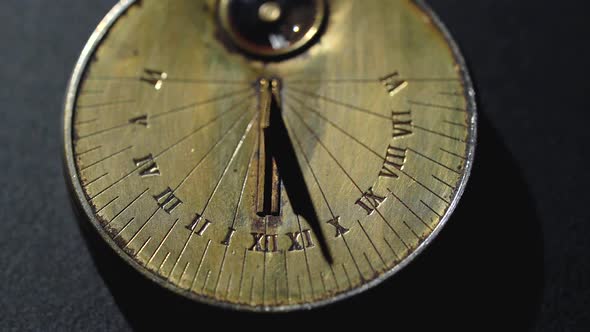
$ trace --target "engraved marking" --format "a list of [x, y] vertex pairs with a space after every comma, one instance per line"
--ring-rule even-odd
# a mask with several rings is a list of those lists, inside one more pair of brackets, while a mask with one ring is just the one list
[[165, 235], [161, 242], [160, 242], [158, 246], [147, 262], [146, 266], [149, 266], [157, 254], [164, 244], [167, 239], [170, 235], [180, 219], [176, 219], [172, 226]]
[[375, 276], [377, 273], [376, 269], [375, 269], [371, 263], [371, 262], [365, 252], [363, 252], [363, 255], [372, 271]]
[[369, 188], [367, 192], [363, 193], [362, 197], [358, 199], [355, 203], [357, 205], [364, 209], [367, 213], [367, 215], [371, 215], [375, 210], [377, 208], [386, 200], [386, 197], [378, 195], [374, 193], [372, 188]]
[[143, 74], [140, 78], [140, 81], [145, 82], [149, 84], [155, 88], [155, 90], [159, 90], [163, 87], [163, 82], [168, 78], [168, 74], [165, 72], [145, 68]]
[[77, 154], [76, 155], [77, 157], [81, 157], [83, 155], [99, 149], [103, 146], [100, 145], [95, 147], [94, 147], [84, 151]]
[[[433, 230], [431, 226], [429, 225], [415, 212], [399, 197], [389, 188], [386, 189], [412, 214], [413, 215], [420, 221], [430, 230], [432, 231]], [[407, 224], [406, 226], [411, 229]]]
[[158, 269], [158, 272], [160, 272], [163, 267], [170, 256], [171, 254], [171, 252], [168, 252], [165, 257], [161, 264], [160, 265]]
[[[359, 186], [338, 160], [326, 146], [318, 136], [297, 113], [296, 113], [290, 105], [289, 109], [298, 117], [301, 122], [320, 145], [336, 164], [338, 167], [346, 176], [362, 195], [363, 192]], [[377, 210], [376, 211], [382, 220], [399, 238], [403, 241], [396, 231], [387, 219]], [[333, 217], [335, 217], [333, 212], [321, 187], [316, 178], [316, 181], [321, 192], [325, 202]], [[373, 152], [378, 158], [383, 159], [380, 155], [372, 150], [369, 151]], [[358, 267], [354, 258], [351, 253], [351, 257], [356, 266]], [[297, 142], [298, 140], [297, 135], [293, 132], [294, 137]], [[291, 128], [290, 121], [286, 121], [286, 124], [289, 124], [288, 128]], [[343, 237], [345, 244], [347, 240]], [[405, 174], [407, 173], [401, 171]], [[311, 170], [311, 164], [310, 167]], [[360, 275], [360, 269], [359, 272]]]
[[148, 116], [146, 115], [140, 115], [142, 116], [135, 117], [129, 120], [129, 123], [142, 126], [144, 127], [148, 127]]
[[297, 280], [298, 288], [300, 296], [300, 300], [303, 301], [305, 301], [304, 295], [302, 290], [300, 278], [300, 275], [297, 275]]
[[[201, 215], [197, 214], [193, 220], [190, 224], [185, 227], [192, 232], [196, 233], [198, 236], [202, 236], [207, 229], [212, 223], [210, 220], [203, 218]], [[196, 230], [199, 225], [203, 219], [205, 220], [204, 225], [200, 226], [198, 230]]]
[[311, 248], [315, 246], [312, 240], [311, 234], [311, 230], [307, 229], [302, 232], [292, 232], [286, 233], [292, 243], [288, 251], [300, 251], [305, 249], [303, 248]]
[[343, 269], [347, 280], [350, 288], [351, 286], [352, 288], [352, 283], [350, 277], [346, 268], [344, 264], [341, 264], [341, 265]]
[[408, 103], [414, 105], [431, 108], [443, 109], [448, 110], [460, 112], [465, 112], [465, 110], [460, 108], [455, 107], [451, 107], [442, 105], [439, 105], [414, 101], [409, 100]]
[[211, 240], [208, 240], [208, 241], [201, 257], [198, 265], [197, 270], [193, 279], [190, 286], [189, 290], [192, 290], [196, 281], [198, 275], [202, 266], [202, 264], [207, 253], [208, 253], [208, 249], [211, 242]]
[[391, 119], [392, 123], [393, 135], [392, 135], [394, 139], [401, 138], [413, 134], [412, 127], [413, 122], [412, 119], [412, 112], [410, 111], [402, 112], [398, 112], [392, 111]]
[[444, 185], [450, 188], [450, 189], [454, 189], [454, 187], [448, 183], [438, 177], [434, 175], [432, 175], [432, 177]]
[[250, 290], [249, 299], [249, 303], [252, 304], [253, 304], [253, 294], [254, 280], [254, 276], [252, 276], [251, 281]]
[[114, 237], [114, 238], [118, 238], [130, 224], [134, 221], [135, 217], [132, 217], [121, 229]]
[[320, 272], [320, 277], [322, 285], [322, 288], [324, 292], [327, 292], [327, 288], [325, 282], [325, 276], [323, 272]]
[[374, 112], [354, 105], [349, 104], [330, 98], [323, 96], [310, 92], [290, 87], [288, 91], [293, 91], [301, 94], [313, 97], [324, 100], [330, 103], [337, 105], [342, 106], [350, 110], [368, 114], [377, 117], [386, 119], [390, 119], [389, 116]]
[[[241, 95], [251, 90], [251, 87], [246, 89], [242, 89], [225, 94], [214, 97], [206, 100], [194, 102], [183, 106], [174, 108], [163, 112], [154, 114], [149, 117], [152, 119], [154, 119], [172, 114], [189, 110], [196, 107], [214, 103], [228, 99], [235, 96]], [[236, 107], [244, 104], [244, 102], [254, 96], [254, 94], [250, 94], [245, 97], [240, 99], [229, 107], [228, 110], [234, 109]]]
[[141, 177], [160, 176], [161, 174], [159, 168], [152, 155], [152, 154], [147, 155], [147, 156], [135, 159], [134, 157], [133, 161], [134, 165], [139, 168], [139, 174]]
[[[223, 178], [226, 174], [230, 166], [235, 158], [239, 152], [247, 136], [251, 129], [256, 118], [255, 116], [247, 126], [243, 135], [239, 142], [238, 142], [221, 175], [218, 180], [216, 185], [204, 206], [202, 210], [201, 215], [203, 215], [212, 199], [215, 195], [220, 185]], [[202, 159], [193, 168], [186, 176], [177, 187], [177, 188], [183, 185], [190, 176], [199, 166], [215, 148], [233, 128], [247, 113], [244, 113], [236, 123], [220, 138], [218, 142], [206, 152]], [[174, 266], [176, 266], [177, 262], [181, 259], [192, 238], [194, 233], [190, 231], [190, 234], [185, 243], [180, 253]]]
[[243, 280], [244, 272], [247, 261], [247, 255], [248, 249], [244, 249], [244, 254], [242, 263], [242, 267], [240, 275], [239, 283], [238, 296], [238, 300], [242, 298]]
[[289, 277], [288, 269], [287, 254], [285, 251], [284, 255], [285, 277], [287, 292], [287, 302], [290, 302], [291, 300], [290, 290], [289, 285], [289, 280], [288, 275]]
[[99, 214], [101, 212], [111, 204], [119, 198], [119, 196], [117, 196], [114, 198], [101, 208], [96, 211], [96, 214]]
[[392, 246], [386, 238], [384, 236], [384, 240], [387, 246], [389, 247], [396, 259], [397, 260], [393, 263], [397, 263], [395, 262], [399, 261], [399, 257], [395, 250], [394, 250]]
[[[299, 103], [303, 108], [307, 112], [312, 113], [318, 117], [325, 121], [333, 127], [366, 149], [372, 152], [372, 148], [367, 145], [338, 125], [324, 116], [320, 114], [317, 110], [312, 108], [305, 104], [305, 102], [298, 98], [292, 96], [288, 96], [292, 99]], [[289, 105], [293, 112], [297, 114], [301, 119], [301, 115], [298, 112], [294, 111], [294, 107], [290, 104]]]
[[466, 143], [464, 139], [463, 139], [448, 135], [449, 134], [442, 133], [426, 128], [417, 125], [413, 125], [413, 128], [419, 129], [426, 132], [443, 137], [448, 138], [452, 140], [457, 141], [462, 143]]
[[399, 175], [392, 169], [403, 170], [404, 165], [406, 160], [406, 153], [407, 149], [400, 148], [389, 145], [386, 154], [384, 163], [379, 175], [381, 177], [395, 178], [399, 178]]
[[[368, 83], [370, 84], [381, 83], [379, 79], [373, 78], [341, 78], [337, 79], [305, 79], [289, 80], [288, 83], [291, 84], [311, 84], [315, 83], [328, 84], [351, 84]], [[456, 78], [406, 78], [406, 81], [411, 82], [419, 82], [423, 83], [434, 82], [443, 82], [460, 81]]]
[[[216, 122], [224, 116], [230, 114], [234, 109], [230, 108], [196, 129], [183, 137], [174, 143], [165, 148], [161, 152], [154, 156], [154, 160], [160, 157], [178, 145], [191, 137], [199, 132], [203, 129]], [[93, 199], [101, 195], [117, 184], [121, 182], [133, 174], [137, 169], [133, 169], [133, 170], [124, 175], [116, 181], [111, 184], [90, 198]], [[223, 139], [227, 133], [227, 132], [220, 138]], [[235, 122], [238, 123], [241, 117]], [[245, 111], [244, 114], [248, 114]], [[230, 128], [228, 132], [232, 129]]]
[[455, 126], [461, 127], [466, 129], [468, 128], [467, 125], [463, 124], [464, 123], [459, 123], [445, 120], [445, 121], [442, 122]]
[[205, 280], [201, 288], [201, 292], [203, 292], [209, 279], [211, 274], [211, 270], [207, 270], [209, 271], [207, 272]]
[[399, 74], [397, 71], [380, 78], [380, 82], [384, 85], [389, 95], [393, 97], [394, 96], [408, 86], [408, 82], [401, 79]]
[[335, 271], [334, 270], [333, 265], [330, 264], [329, 266], [336, 286], [336, 289], [339, 290], [340, 288], [339, 283], [336, 277]]
[[107, 224], [107, 226], [111, 224], [115, 219], [125, 211], [133, 204], [143, 196], [149, 189], [150, 188], [147, 188], [136, 197], [126, 206], [111, 219]]
[[76, 108], [79, 109], [87, 109], [98, 108], [106, 106], [110, 106], [123, 104], [132, 103], [136, 101], [134, 100], [117, 100], [119, 101], [114, 101], [106, 103], [93, 104], [85, 105], [77, 105]]
[[226, 246], [229, 246], [232, 238], [234, 234], [236, 231], [234, 228], [228, 227], [228, 231], [224, 239], [224, 240], [220, 243]]
[[85, 90], [80, 92], [80, 95], [88, 95], [101, 94], [104, 92], [101, 90]]
[[80, 171], [83, 171], [101, 163], [122, 153], [132, 148], [134, 146], [129, 146], [119, 151], [113, 153], [97, 161], [85, 166], [81, 168], [80, 167]]
[[408, 150], [440, 166], [456, 174], [458, 174], [460, 175], [461, 173], [454, 169], [430, 157], [411, 148], [408, 148]]
[[455, 97], [463, 96], [463, 94], [459, 92], [446, 92], [442, 91], [444, 92], [439, 92], [439, 94], [449, 96], [457, 96]]
[[[190, 264], [190, 262], [187, 262], [184, 267], [178, 281], [179, 286], [180, 285], [186, 272], [187, 271]], [[169, 281], [172, 275], [172, 270], [170, 274], [168, 277]]]
[[450, 204], [450, 202], [444, 198], [422, 183], [409, 174], [408, 173], [404, 173], [405, 175], [411, 179], [411, 180], [419, 185], [438, 198], [442, 200], [444, 202], [448, 204]]
[[90, 120], [80, 121], [75, 124], [77, 126], [85, 125], [93, 123], [97, 121], [99, 119], [92, 119]]
[[443, 149], [445, 148], [440, 148], [440, 150], [446, 153], [459, 158], [463, 160], [467, 160], [466, 159], [465, 157], [450, 151]]
[[[236, 230], [234, 229], [235, 223], [239, 208], [240, 207], [245, 190], [246, 185], [250, 172], [252, 163], [256, 150], [253, 150], [243, 179], [241, 188], [240, 195], [236, 204], [232, 220], [232, 224], [229, 228], [224, 240], [220, 243], [226, 246], [219, 273], [217, 279], [217, 284], [215, 289], [215, 293], [217, 293], [217, 289], [224, 269], [225, 259], [231, 240]], [[229, 283], [231, 280], [231, 275], [230, 273], [228, 284], [228, 288], [226, 291], [226, 298], [229, 290]]]
[[[311, 291], [312, 299], [313, 297], [314, 299], [315, 295], [313, 284], [311, 270], [309, 262], [309, 260], [307, 252], [307, 248], [304, 246], [303, 248], [306, 265]], [[299, 230], [299, 232], [302, 232], [302, 228], [300, 219], [298, 215], [296, 216]]]
[[166, 213], [171, 214], [177, 207], [183, 203], [179, 198], [174, 195], [174, 193], [170, 187], [169, 187], [160, 194], [152, 197], [156, 200], [159, 207], [165, 211]]
[[251, 233], [253, 239], [253, 243], [249, 249], [249, 251], [264, 252], [278, 252], [278, 235], [276, 234]]
[[231, 285], [232, 277], [234, 275], [230, 274], [228, 279], [228, 283], [227, 283], [225, 291], [225, 296], [223, 297], [228, 298], [229, 294], [229, 290]]
[[349, 229], [348, 229], [344, 227], [339, 223], [340, 219], [340, 217], [338, 216], [326, 222], [329, 224], [335, 227], [336, 232], [335, 235], [336, 238], [341, 236], [349, 232]]
[[442, 218], [442, 216], [426, 203], [422, 200], [420, 200], [420, 202], [436, 215], [441, 218]]
[[275, 303], [279, 304], [279, 279], [277, 278], [273, 279], [275, 280]]
[[127, 243], [124, 248], [127, 248], [135, 239], [146, 226], [149, 222], [155, 215], [159, 210], [159, 207], [157, 207], [147, 220], [144, 223], [140, 228]]
[[223, 270], [223, 269], [227, 254], [227, 248], [225, 248], [222, 260], [221, 265], [217, 278], [216, 284], [214, 288], [214, 294], [217, 294], [221, 277]]
[[388, 266], [387, 265], [381, 254], [378, 250], [374, 242], [367, 232], [366, 230], [360, 221], [361, 220], [357, 220], [358, 223], [363, 233], [365, 234], [371, 245], [380, 259], [384, 266]]
[[134, 257], [138, 257], [139, 255], [149, 243], [151, 241], [151, 237], [148, 237], [148, 238], [140, 248], [134, 255]]
[[83, 185], [84, 188], [86, 188], [99, 180], [104, 177], [108, 175], [108, 172], [94, 179]]
[[85, 135], [78, 135], [78, 133], [76, 133], [77, 137], [76, 137], [78, 141], [91, 137], [99, 135], [115, 130], [124, 128], [128, 126], [130, 124], [128, 122], [121, 124], [117, 125], [104, 129], [99, 130], [95, 132]]

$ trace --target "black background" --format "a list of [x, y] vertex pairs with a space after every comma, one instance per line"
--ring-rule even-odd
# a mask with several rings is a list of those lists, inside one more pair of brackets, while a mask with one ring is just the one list
[[406, 269], [382, 285], [352, 299], [311, 312], [270, 316], [228, 312], [184, 301], [142, 279], [112, 255], [91, 232], [81, 229], [72, 211], [62, 173], [61, 118], [63, 96], [71, 70], [89, 34], [115, 1], [29, 0], [1, 0], [0, 9], [0, 317], [0, 330], [114, 330], [195, 327], [212, 321], [211, 329], [220, 329], [237, 322], [243, 327], [270, 331], [289, 327], [307, 331], [322, 323], [334, 329], [366, 323], [364, 329], [430, 330], [590, 331], [590, 235], [588, 149], [590, 142], [588, 88], [589, 28], [587, 1], [475, 0], [429, 0], [454, 35], [468, 61], [477, 89], [480, 108], [479, 143], [472, 179], [456, 213], [432, 246]]

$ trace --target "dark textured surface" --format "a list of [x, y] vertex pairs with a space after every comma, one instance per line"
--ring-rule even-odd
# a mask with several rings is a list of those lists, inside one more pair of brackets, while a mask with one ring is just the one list
[[371, 321], [372, 329], [387, 323], [414, 329], [447, 330], [456, 329], [485, 330], [590, 331], [590, 214], [588, 208], [590, 178], [587, 165], [589, 152], [587, 63], [590, 58], [586, 1], [561, 1], [549, 6], [548, 2], [527, 0], [430, 0], [457, 39], [468, 60], [479, 94], [481, 112], [480, 143], [473, 178], [455, 216], [430, 249], [400, 274], [379, 287], [348, 301], [309, 313], [261, 317], [254, 315], [230, 313], [183, 301], [139, 278], [93, 238], [93, 233], [81, 231], [69, 203], [61, 166], [61, 105], [69, 74], [88, 35], [115, 1], [3, 0], [0, 6], [0, 160], [0, 200], [0, 330], [62, 331], [173, 328], [175, 324], [194, 324], [201, 319], [239, 322], [265, 330], [297, 325], [304, 330], [313, 327], [312, 320], [325, 322], [334, 328]]

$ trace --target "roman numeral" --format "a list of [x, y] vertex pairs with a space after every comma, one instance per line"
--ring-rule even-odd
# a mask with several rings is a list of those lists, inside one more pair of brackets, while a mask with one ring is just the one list
[[163, 87], [163, 83], [168, 77], [167, 73], [161, 71], [149, 69], [144, 69], [143, 75], [140, 77], [140, 81], [145, 82], [151, 85], [156, 89], [154, 90], [159, 90]]
[[358, 199], [355, 203], [365, 210], [367, 213], [369, 215], [373, 213], [374, 209], [378, 208], [380, 204], [384, 202], [386, 198], [378, 195], [374, 193], [372, 188], [369, 188], [367, 192], [363, 194], [361, 198]]
[[394, 96], [406, 87], [408, 86], [408, 82], [401, 79], [398, 72], [394, 72], [379, 79], [383, 85], [384, 85], [388, 94], [393, 97]]
[[291, 239], [291, 245], [288, 251], [300, 251], [306, 248], [311, 248], [315, 246], [312, 240], [311, 231], [308, 229], [301, 232], [293, 232], [295, 233], [290, 232], [285, 234]]
[[335, 227], [336, 231], [335, 236], [336, 238], [341, 236], [349, 232], [349, 229], [346, 228], [341, 225], [339, 221], [340, 221], [340, 217], [335, 217], [335, 218], [328, 221], [326, 222], [329, 224]]
[[412, 127], [412, 115], [410, 110], [406, 112], [392, 112], [392, 120], [393, 134], [393, 138], [400, 138], [409, 135], [413, 134]]
[[139, 173], [140, 177], [160, 176], [160, 171], [157, 164], [156, 163], [151, 154], [150, 154], [145, 157], [134, 159], [133, 160], [134, 164], [138, 167], [141, 167]]
[[260, 233], [251, 233], [253, 239], [253, 243], [249, 250], [249, 251], [266, 252], [278, 252], [278, 235], [275, 234], [267, 235]]
[[166, 213], [171, 214], [177, 207], [183, 203], [179, 198], [175, 196], [171, 188], [168, 187], [165, 191], [160, 194], [152, 197], [157, 201], [159, 207], [163, 209]]
[[[211, 224], [212, 223], [210, 220], [206, 219], [202, 218], [202, 216], [198, 214], [196, 216], [191, 223], [191, 224], [185, 227], [191, 231], [191, 232], [195, 232], [198, 236], [202, 236], [207, 229]], [[200, 224], [203, 219], [206, 221], [199, 227]]]
[[403, 149], [399, 148], [389, 145], [386, 154], [383, 166], [379, 174], [380, 177], [399, 178], [399, 175], [394, 172], [394, 169], [402, 170], [406, 160], [406, 153], [407, 149]]
[[221, 243], [222, 244], [226, 246], [229, 246], [232, 238], [236, 230], [232, 228], [228, 228], [228, 231], [225, 238]]
[[146, 115], [143, 115], [136, 117], [129, 120], [129, 123], [146, 127], [148, 127], [148, 116]]

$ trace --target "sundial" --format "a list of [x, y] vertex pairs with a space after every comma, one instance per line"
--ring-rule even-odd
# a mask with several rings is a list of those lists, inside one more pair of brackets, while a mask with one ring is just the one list
[[472, 85], [461, 54], [444, 26], [422, 1], [219, 0], [131, 1], [119, 1], [96, 29], [78, 60], [67, 94], [64, 117], [65, 156], [69, 185], [84, 217], [126, 262], [155, 282], [183, 296], [209, 304], [242, 310], [281, 311], [312, 308], [351, 296], [376, 285], [404, 267], [430, 243], [451, 216], [469, 177], [475, 143], [476, 109]]

